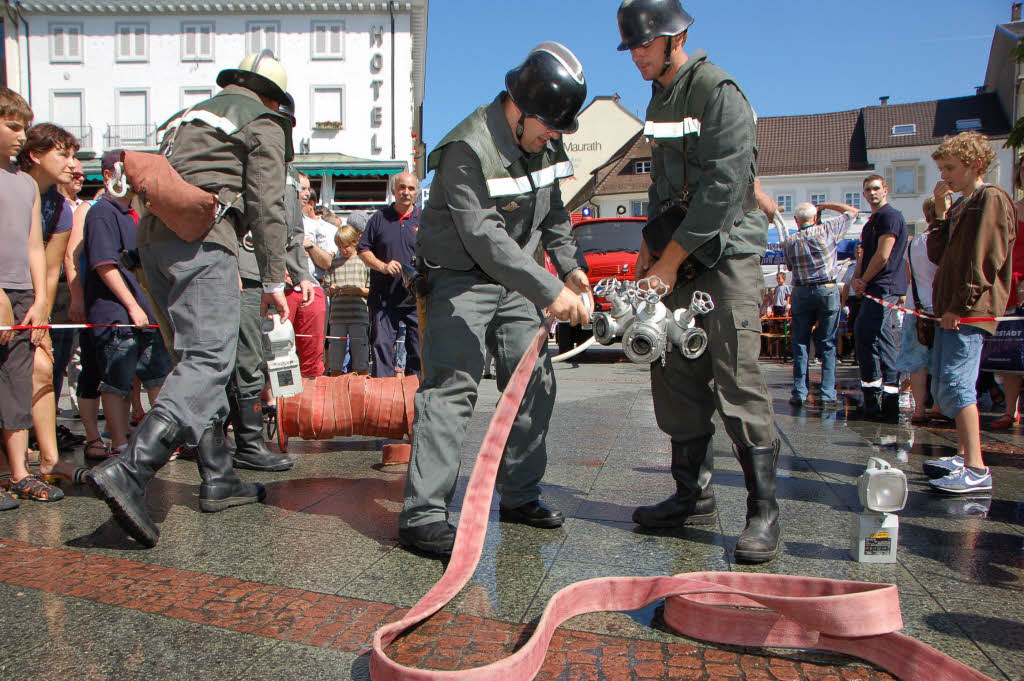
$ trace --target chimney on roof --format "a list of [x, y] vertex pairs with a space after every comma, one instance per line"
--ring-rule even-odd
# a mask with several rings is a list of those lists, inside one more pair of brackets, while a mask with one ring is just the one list
[[980, 95], [984, 93], [985, 87], [984, 85], [980, 85], [975, 87], [976, 91], [976, 95]]
[[1021, 14], [1022, 2], [1016, 2], [1012, 4], [1011, 11], [1011, 22], [1017, 22], [1021, 20]]
[[889, 96], [880, 96], [879, 98], [880, 106], [885, 106], [888, 104]]

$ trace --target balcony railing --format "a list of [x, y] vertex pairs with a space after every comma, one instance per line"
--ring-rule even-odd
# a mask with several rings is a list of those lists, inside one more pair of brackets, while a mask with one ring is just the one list
[[109, 125], [104, 138], [104, 148], [108, 150], [115, 149], [156, 149], [156, 126], [148, 124], [131, 124], [129, 125]]
[[92, 140], [92, 134], [93, 130], [91, 125], [81, 125], [79, 126], [62, 126], [69, 132], [77, 138], [81, 152], [89, 152], [94, 151]]

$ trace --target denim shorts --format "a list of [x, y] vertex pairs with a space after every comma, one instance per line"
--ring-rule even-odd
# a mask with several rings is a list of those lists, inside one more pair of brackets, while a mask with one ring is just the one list
[[962, 324], [959, 331], [937, 328], [932, 349], [931, 374], [932, 378], [931, 389], [935, 402], [943, 414], [953, 419], [963, 408], [976, 404], [977, 398], [976, 388], [984, 337], [989, 334], [982, 329]]
[[118, 328], [96, 339], [96, 346], [104, 367], [104, 374], [100, 386], [100, 393], [113, 393], [125, 398], [131, 395], [133, 379], [137, 376], [145, 389], [160, 387], [172, 368], [172, 362], [158, 331]]
[[895, 366], [900, 373], [911, 373], [926, 369], [931, 365], [932, 349], [920, 343], [917, 337], [917, 330], [918, 318], [911, 315], [906, 315], [903, 322], [899, 347], [899, 351]]

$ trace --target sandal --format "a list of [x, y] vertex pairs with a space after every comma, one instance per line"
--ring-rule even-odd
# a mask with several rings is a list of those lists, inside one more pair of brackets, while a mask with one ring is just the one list
[[20, 502], [4, 489], [0, 488], [0, 511], [11, 510], [20, 507]]
[[1020, 415], [1015, 416], [1008, 414], [1004, 414], [989, 424], [989, 428], [999, 430], [1003, 430], [1008, 429], [1012, 426], [1020, 422]]
[[39, 475], [44, 482], [53, 484], [63, 480], [67, 481], [74, 485], [79, 485], [87, 483], [87, 476], [90, 469], [85, 467], [75, 466], [70, 474], [64, 471], [55, 469], [49, 473]]
[[84, 453], [85, 459], [96, 460], [105, 460], [111, 456], [111, 451], [109, 445], [100, 437], [85, 443]]
[[38, 477], [32, 475], [28, 475], [17, 482], [12, 481], [10, 489], [12, 495], [16, 497], [37, 501], [46, 502], [51, 502], [60, 500], [64, 498], [63, 492], [58, 488], [48, 484]]

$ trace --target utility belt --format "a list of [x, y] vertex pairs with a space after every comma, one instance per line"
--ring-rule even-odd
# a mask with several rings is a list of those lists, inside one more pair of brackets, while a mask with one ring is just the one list
[[798, 284], [794, 284], [795, 287], [832, 287], [836, 285], [836, 280], [829, 280], [831, 281]]
[[[689, 199], [672, 199], [662, 204], [663, 208], [659, 215], [644, 226], [643, 231], [643, 237], [652, 255], [660, 256], [671, 240], [673, 235], [686, 216]], [[692, 256], [685, 259], [678, 269], [676, 287], [680, 286], [701, 276], [710, 269]]]

